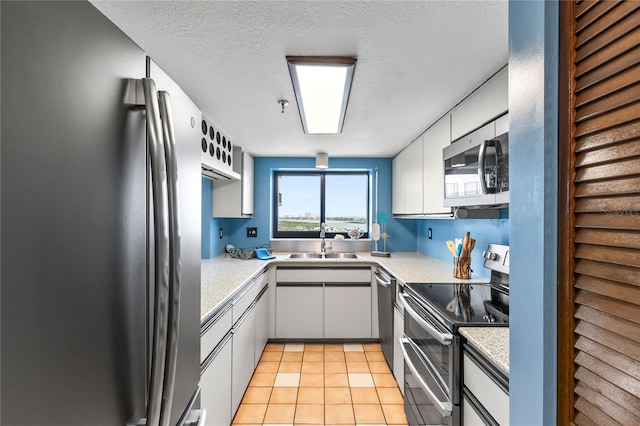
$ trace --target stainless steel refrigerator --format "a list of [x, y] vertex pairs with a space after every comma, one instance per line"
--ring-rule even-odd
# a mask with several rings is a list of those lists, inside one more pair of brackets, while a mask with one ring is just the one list
[[0, 421], [2, 425], [77, 425], [190, 424], [198, 419], [200, 300], [200, 204], [201, 191], [199, 137], [200, 111], [170, 78], [146, 56], [142, 50], [88, 2], [1, 2], [1, 10], [1, 269], [0, 273], [1, 307], [1, 392]]

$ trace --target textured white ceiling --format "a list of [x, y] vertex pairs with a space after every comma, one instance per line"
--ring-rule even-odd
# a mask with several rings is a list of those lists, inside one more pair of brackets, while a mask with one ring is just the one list
[[[193, 100], [236, 143], [255, 156], [312, 156], [321, 151], [328, 152], [330, 157], [392, 157], [505, 63], [508, 57], [508, 3], [504, 1], [139, 1], [90, 1], [137, 43], [180, 84]], [[303, 135], [286, 61], [286, 55], [356, 56], [358, 60], [342, 135]], [[283, 98], [291, 102], [282, 115], [277, 100]]]

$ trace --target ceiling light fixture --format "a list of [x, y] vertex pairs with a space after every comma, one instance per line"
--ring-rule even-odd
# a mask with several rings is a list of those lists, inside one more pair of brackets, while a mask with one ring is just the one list
[[328, 154], [326, 153], [317, 153], [316, 156], [316, 168], [320, 168], [324, 169], [328, 168]]
[[341, 134], [357, 58], [286, 56], [304, 132], [308, 134]]
[[287, 100], [281, 99], [276, 102], [281, 106], [281, 112], [283, 115], [285, 111], [285, 107], [290, 103]]

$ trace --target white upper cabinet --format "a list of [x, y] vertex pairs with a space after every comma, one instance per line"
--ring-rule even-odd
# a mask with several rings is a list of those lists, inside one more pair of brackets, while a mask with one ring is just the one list
[[245, 152], [242, 155], [243, 163], [242, 167], [241, 194], [242, 199], [241, 204], [241, 216], [252, 216], [254, 212], [254, 160], [252, 156]]
[[[480, 135], [486, 139], [508, 132], [509, 123], [508, 112], [508, 68], [505, 66], [452, 110], [431, 126], [418, 138], [394, 157], [392, 167], [393, 190], [392, 199], [392, 211], [395, 216], [439, 216], [451, 214], [451, 207], [444, 207], [444, 165], [442, 153], [443, 149], [452, 142], [464, 136], [475, 137]], [[486, 134], [485, 130], [474, 132], [484, 126], [491, 131]]]
[[442, 149], [451, 142], [450, 135], [450, 115], [447, 114], [396, 156], [393, 160], [393, 214], [399, 216], [443, 214], [451, 213], [451, 208], [443, 206], [444, 177], [443, 170]]
[[254, 161], [252, 156], [245, 152], [239, 147], [234, 147], [234, 171], [240, 173], [241, 177], [241, 181], [213, 180], [212, 213], [212, 217], [234, 218], [247, 217], [251, 217], [253, 213], [254, 181]]
[[447, 114], [427, 130], [423, 136], [423, 213], [428, 214], [441, 214], [451, 213], [451, 207], [443, 207], [444, 191], [444, 167], [442, 153], [443, 148], [450, 144], [451, 140], [450, 115]]
[[509, 114], [505, 114], [499, 118], [495, 121], [495, 135], [498, 136], [502, 135], [508, 132], [509, 130]]
[[508, 68], [504, 67], [489, 80], [470, 95], [466, 99], [453, 109], [451, 116], [451, 140], [456, 140], [508, 111]]
[[423, 179], [422, 155], [422, 135], [394, 157], [392, 166], [393, 168], [392, 174], [393, 182], [392, 211], [394, 215], [401, 215], [422, 214]]
[[392, 211], [393, 215], [398, 215], [405, 214], [406, 211], [405, 206], [405, 174], [404, 170], [406, 167], [405, 161], [406, 157], [406, 150], [403, 150], [393, 158], [392, 167]]
[[423, 211], [423, 138], [421, 136], [405, 149], [406, 154], [405, 159], [405, 167], [404, 171], [405, 177], [405, 209], [404, 214], [421, 214]]

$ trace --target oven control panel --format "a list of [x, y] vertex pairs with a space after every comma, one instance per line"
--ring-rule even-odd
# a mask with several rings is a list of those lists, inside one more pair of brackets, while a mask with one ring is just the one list
[[483, 253], [484, 263], [484, 267], [494, 271], [509, 275], [509, 246], [496, 244], [489, 244], [487, 248]]

